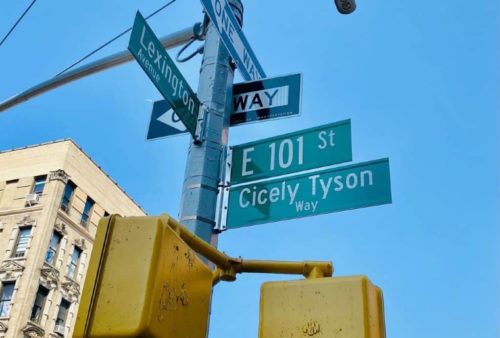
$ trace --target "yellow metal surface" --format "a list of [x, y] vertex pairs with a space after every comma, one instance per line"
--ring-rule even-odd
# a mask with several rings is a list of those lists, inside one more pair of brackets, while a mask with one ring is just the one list
[[212, 283], [212, 272], [168, 225], [168, 217], [164, 216], [160, 217], [125, 217], [113, 216], [100, 222], [78, 313], [74, 336], [91, 338], [104, 337], [168, 337], [205, 338], [206, 334]]
[[160, 216], [164, 222], [169, 224], [190, 247], [216, 265], [220, 270], [215, 273], [214, 278], [215, 283], [220, 280], [231, 281], [235, 281], [237, 273], [249, 272], [254, 273], [271, 273], [294, 274], [301, 274], [307, 278], [330, 277], [333, 272], [333, 266], [331, 262], [327, 261], [305, 261], [301, 262], [287, 261], [253, 260], [247, 260], [240, 257], [236, 258], [231, 257], [219, 251], [214, 247], [192, 233], [177, 221], [169, 217], [167, 213]]
[[320, 338], [385, 338], [385, 332], [382, 291], [363, 276], [322, 278], [280, 282], [272, 282], [264, 283], [261, 288], [259, 334], [259, 338], [309, 337]]

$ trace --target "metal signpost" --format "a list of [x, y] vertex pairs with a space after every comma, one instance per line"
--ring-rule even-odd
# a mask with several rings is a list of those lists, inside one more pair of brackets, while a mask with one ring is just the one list
[[[260, 79], [266, 77], [265, 73], [260, 64], [241, 29], [241, 26], [236, 18], [230, 5], [227, 0], [201, 0], [207, 14], [219, 33], [222, 40], [228, 51], [235, 62], [243, 77], [247, 81]], [[234, 2], [232, 5], [237, 6]]]
[[194, 138], [198, 139], [197, 131], [198, 117], [201, 105], [197, 97], [173, 61], [165, 50], [163, 46], [140, 13], [137, 11], [128, 47], [129, 50], [157, 88], [175, 111]]
[[[289, 75], [236, 84], [233, 86], [232, 111], [230, 117], [230, 126], [234, 126], [250, 122], [267, 120], [285, 117], [296, 116], [300, 114], [301, 98], [301, 74]], [[169, 104], [166, 100], [154, 101], [147, 137], [148, 140], [156, 139], [186, 133], [188, 132]]]
[[389, 165], [388, 158], [374, 161], [334, 168], [330, 168], [256, 183], [252, 183], [230, 188], [228, 208], [227, 222], [222, 228], [235, 228], [252, 225], [352, 209], [391, 203], [391, 195]]
[[323, 167], [352, 160], [351, 137], [351, 125], [350, 120], [346, 120], [265, 139], [232, 147], [231, 184], [238, 184], [251, 181]]

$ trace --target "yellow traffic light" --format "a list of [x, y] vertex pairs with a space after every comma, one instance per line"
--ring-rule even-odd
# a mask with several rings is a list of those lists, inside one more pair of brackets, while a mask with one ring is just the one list
[[125, 217], [113, 216], [101, 220], [94, 245], [75, 327], [74, 337], [90, 338], [105, 337], [172, 337], [205, 338], [206, 334], [212, 285], [212, 272], [168, 225], [167, 216], [157, 217]]
[[280, 282], [272, 282], [264, 283], [261, 288], [259, 333], [259, 338], [293, 337], [352, 338], [385, 338], [385, 332], [382, 291], [363, 276], [320, 278]]
[[[206, 338], [212, 286], [220, 281], [235, 281], [237, 273], [252, 272], [299, 274], [307, 279], [285, 282], [271, 282], [263, 284], [261, 292], [261, 307], [259, 329], [259, 338], [316, 336], [326, 338], [385, 338], [382, 296], [381, 290], [363, 276], [331, 278], [333, 267], [330, 261], [308, 261], [300, 262], [249, 260], [227, 256], [193, 234], [178, 222], [165, 214], [159, 217], [127, 217], [111, 216], [100, 221], [82, 295], [73, 337], [98, 338], [138, 337], [159, 338]], [[214, 263], [218, 267], [212, 271], [198, 257], [195, 251]]]

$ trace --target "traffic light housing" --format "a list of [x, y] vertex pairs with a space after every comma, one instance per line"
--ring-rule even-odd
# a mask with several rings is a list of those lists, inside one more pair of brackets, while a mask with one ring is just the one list
[[82, 295], [73, 337], [99, 338], [122, 337], [174, 337], [205, 338], [207, 330], [210, 300], [212, 287], [212, 272], [168, 224], [168, 216], [156, 217], [121, 217], [114, 215], [100, 221]]
[[259, 338], [292, 337], [306, 337], [310, 336], [326, 338], [385, 338], [385, 330], [382, 291], [363, 276], [320, 278], [290, 281], [270, 282], [264, 283], [261, 288], [259, 332]]

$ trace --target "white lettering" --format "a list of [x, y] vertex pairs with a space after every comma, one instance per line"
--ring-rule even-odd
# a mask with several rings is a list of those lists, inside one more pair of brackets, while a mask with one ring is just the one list
[[146, 26], [143, 26], [143, 29], [141, 34], [140, 43], [142, 47], [143, 48], [145, 49], [143, 50], [147, 50], [147, 49], [144, 43], [144, 39], [146, 28]]
[[315, 196], [316, 194], [316, 179], [320, 177], [320, 175], [313, 175], [308, 177], [311, 181], [312, 179], [312, 195]]
[[299, 183], [298, 183], [294, 186], [296, 187], [292, 190], [290, 185], [287, 186], [288, 192], [290, 196], [290, 200], [289, 204], [293, 204], [297, 191], [299, 187]]
[[278, 201], [279, 199], [280, 192], [279, 188], [275, 187], [274, 187], [270, 190], [269, 195], [269, 201], [273, 203]]
[[244, 204], [243, 197], [244, 193], [249, 193], [252, 191], [248, 188], [245, 188], [241, 190], [239, 197], [239, 205], [243, 208], [247, 207], [250, 203], [249, 203], [247, 198], [245, 203]]
[[332, 147], [334, 147], [335, 146], [334, 139], [333, 139], [335, 134], [333, 130], [330, 130], [328, 134], [329, 138], [329, 140], [326, 139], [327, 133], [327, 131], [322, 130], [324, 131], [319, 132], [318, 137], [319, 138], [321, 142], [318, 146], [318, 148], [322, 150], [326, 148], [328, 145]]
[[338, 191], [344, 190], [343, 189], [344, 186], [342, 180], [341, 182], [342, 176], [335, 176], [334, 181], [334, 182], [336, 185], [335, 189], [333, 190]]
[[361, 182], [361, 187], [364, 187], [365, 183], [365, 177], [367, 174], [369, 181], [369, 186], [372, 186], [373, 184], [373, 178], [372, 171], [368, 170], [367, 170], [360, 172]]
[[332, 181], [332, 177], [329, 177], [328, 181], [327, 179], [327, 183], [325, 186], [323, 179], [320, 178], [320, 184], [322, 188], [323, 192], [322, 200], [323, 199], [325, 199], [327, 197], [330, 186]]
[[266, 195], [268, 192], [268, 191], [264, 189], [262, 190], [258, 193], [257, 200], [258, 204], [262, 204], [261, 205], [266, 203], [267, 202], [267, 198], [266, 197], [262, 198], [262, 195]]
[[296, 202], [295, 203], [296, 211], [298, 212], [305, 211], [309, 211], [312, 209], [313, 214], [316, 210], [318, 203], [318, 201], [313, 201], [309, 202], [305, 201], [298, 201]]
[[[358, 179], [355, 173], [351, 173], [347, 175], [346, 180], [346, 185], [348, 189], [353, 189], [357, 186], [358, 182]], [[351, 180], [352, 179], [354, 180]]]
[[[292, 163], [293, 159], [293, 144], [291, 140], [289, 139], [285, 139], [280, 143], [279, 150], [279, 154], [278, 158], [279, 160], [279, 164], [281, 168], [285, 168], [289, 167]], [[285, 163], [284, 158], [284, 150], [286, 144], [288, 148], [288, 158]]]
[[157, 65], [160, 70], [162, 69], [161, 62], [162, 56], [160, 51], [158, 49], [156, 52], [157, 55], [155, 59], [154, 63], [157, 64]]
[[326, 139], [323, 137], [326, 135], [326, 131], [321, 131], [320, 133], [319, 131], [318, 137], [322, 142], [322, 144], [318, 145], [318, 148], [321, 149], [321, 150], [326, 148], [327, 144]]
[[156, 50], [153, 42], [151, 40], [148, 44], [148, 49], [147, 49], [149, 57], [152, 58], [154, 57], [154, 53]]
[[242, 169], [242, 175], [240, 176], [246, 176], [251, 175], [253, 174], [253, 170], [247, 170], [247, 163], [251, 163], [252, 161], [252, 159], [247, 155], [251, 152], [254, 151], [254, 147], [248, 147], [250, 148], [246, 148], [243, 150]]

